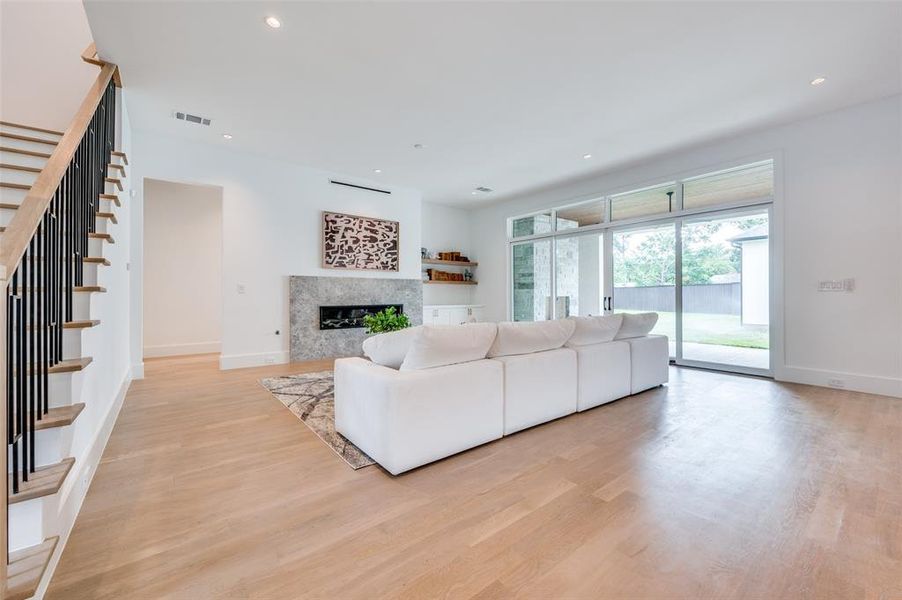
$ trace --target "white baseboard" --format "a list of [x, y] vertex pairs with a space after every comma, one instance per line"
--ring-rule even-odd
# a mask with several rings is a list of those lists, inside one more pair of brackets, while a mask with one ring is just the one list
[[144, 363], [140, 362], [132, 365], [131, 368], [131, 376], [132, 380], [144, 379]]
[[[820, 386], [835, 389], [842, 389], [867, 393], [897, 397], [902, 397], [902, 379], [861, 374], [829, 371], [801, 367], [785, 366], [776, 370], [775, 375], [776, 380]], [[842, 382], [842, 387], [838, 386], [835, 382]]]
[[149, 346], [143, 347], [143, 356], [146, 358], [197, 354], [212, 353], [218, 353], [221, 349], [221, 342], [217, 341], [212, 341], [208, 342], [203, 342]]
[[276, 351], [274, 352], [234, 355], [222, 355], [220, 358], [220, 369], [224, 370], [263, 366], [270, 364], [284, 364], [289, 362], [289, 351]]
[[108, 410], [90, 446], [83, 459], [76, 462], [61, 490], [58, 512], [58, 531], [59, 541], [33, 599], [39, 600], [43, 598], [56, 567], [64, 550], [86, 495], [120, 411], [131, 382], [131, 372], [126, 372], [115, 398]]

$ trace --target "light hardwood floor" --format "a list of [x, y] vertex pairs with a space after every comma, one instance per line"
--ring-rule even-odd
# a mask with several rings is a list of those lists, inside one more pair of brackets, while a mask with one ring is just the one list
[[323, 369], [329, 362], [219, 372], [212, 356], [149, 361], [146, 380], [134, 382], [47, 595], [48, 599], [241, 598], [510, 598], [902, 598], [902, 400], [683, 369], [671, 369], [671, 385], [528, 430], [395, 478], [375, 466], [353, 472], [257, 382], [261, 377]]

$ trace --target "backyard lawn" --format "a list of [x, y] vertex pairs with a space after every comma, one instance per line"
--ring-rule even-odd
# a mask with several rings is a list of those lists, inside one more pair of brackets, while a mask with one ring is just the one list
[[[769, 348], [769, 334], [768, 327], [764, 325], [742, 325], [738, 315], [711, 314], [697, 313], [684, 313], [683, 324], [683, 336], [684, 342], [764, 349]], [[659, 319], [652, 333], [667, 335], [671, 342], [675, 341], [675, 312], [658, 312]], [[635, 313], [645, 311], [629, 310], [617, 311]]]

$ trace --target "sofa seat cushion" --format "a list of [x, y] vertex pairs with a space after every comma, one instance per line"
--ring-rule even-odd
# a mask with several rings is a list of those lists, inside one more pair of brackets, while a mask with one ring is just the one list
[[573, 348], [577, 355], [578, 387], [577, 411], [583, 411], [629, 395], [631, 391], [630, 346], [626, 341], [614, 341], [606, 343], [589, 345]]
[[611, 315], [583, 317], [570, 317], [576, 326], [573, 334], [566, 343], [566, 346], [571, 348], [609, 342], [613, 340], [620, 330], [624, 314], [619, 313]]
[[635, 394], [648, 389], [667, 383], [669, 376], [669, 345], [667, 336], [657, 335], [650, 335], [626, 340], [630, 347], [631, 377], [631, 394]]
[[363, 341], [362, 348], [364, 355], [376, 364], [396, 369], [400, 367], [414, 339], [422, 328], [422, 325], [391, 332], [374, 335]]
[[497, 333], [494, 343], [488, 353], [489, 358], [497, 357], [526, 354], [561, 348], [573, 334], [575, 327], [575, 323], [568, 319], [530, 322], [502, 322], [497, 325]]
[[654, 312], [649, 312], [645, 313], [637, 313], [633, 314], [627, 313], [622, 313], [623, 319], [620, 329], [615, 338], [618, 340], [640, 337], [648, 335], [658, 321], [658, 314]]
[[423, 326], [414, 337], [400, 368], [404, 371], [433, 368], [484, 359], [495, 338], [497, 326], [493, 323], [468, 323], [460, 325], [440, 326]]
[[529, 354], [505, 356], [492, 359], [504, 364], [504, 431], [505, 435], [576, 412], [577, 400], [577, 367], [576, 354], [572, 349], [561, 348], [548, 351]]

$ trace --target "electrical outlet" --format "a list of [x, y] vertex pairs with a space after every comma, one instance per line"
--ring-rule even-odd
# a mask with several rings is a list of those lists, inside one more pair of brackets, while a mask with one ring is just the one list
[[852, 277], [840, 280], [823, 280], [818, 282], [818, 292], [852, 292], [855, 288], [855, 281]]
[[267, 364], [274, 364], [275, 360], [272, 356], [266, 356], [264, 359], [264, 363]]
[[840, 379], [834, 379], [828, 379], [827, 384], [829, 387], [839, 389], [845, 389], [846, 385], [844, 380]]

